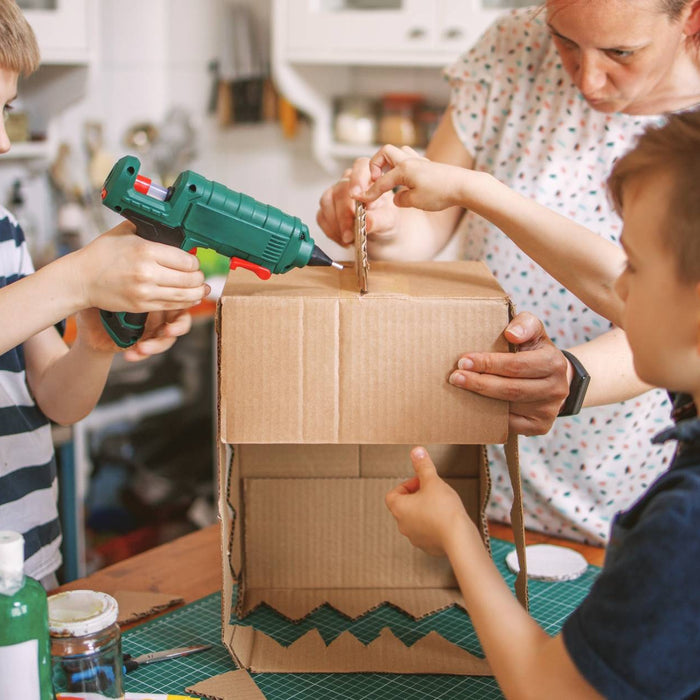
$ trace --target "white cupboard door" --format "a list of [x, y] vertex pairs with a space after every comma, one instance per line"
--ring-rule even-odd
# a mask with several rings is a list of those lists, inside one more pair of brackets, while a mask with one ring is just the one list
[[81, 63], [87, 61], [89, 48], [88, 33], [88, 22], [86, 0], [18, 0], [18, 4], [25, 14], [37, 37], [43, 63]]
[[363, 55], [376, 57], [397, 52], [420, 52], [434, 47], [435, 35], [435, 6], [432, 0], [289, 0], [288, 29], [287, 35], [290, 54], [297, 60], [318, 60], [322, 58], [335, 62], [351, 58], [353, 62], [363, 62]]
[[497, 15], [499, 11], [485, 9], [481, 0], [437, 0], [437, 43], [444, 52], [451, 53], [458, 55], [468, 49], [479, 37]]

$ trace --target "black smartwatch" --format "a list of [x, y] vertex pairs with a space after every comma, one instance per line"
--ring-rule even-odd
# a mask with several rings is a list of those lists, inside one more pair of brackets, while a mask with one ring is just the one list
[[578, 414], [581, 410], [588, 386], [590, 382], [590, 376], [583, 365], [575, 356], [566, 350], [561, 351], [570, 363], [573, 371], [572, 378], [570, 383], [568, 396], [559, 412], [558, 416], [569, 416]]

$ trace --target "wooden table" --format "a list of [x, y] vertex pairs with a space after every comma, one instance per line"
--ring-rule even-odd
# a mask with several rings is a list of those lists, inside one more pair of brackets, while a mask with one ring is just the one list
[[[220, 590], [222, 583], [222, 572], [220, 546], [220, 526], [216, 524], [194, 532], [109, 566], [85, 577], [60, 586], [54, 592], [79, 589], [97, 590], [111, 594], [121, 590], [142, 591], [176, 594], [183, 598], [183, 605]], [[144, 620], [125, 625], [122, 629], [128, 629]]]
[[[95, 573], [59, 587], [56, 591], [85, 588], [110, 593], [120, 590], [135, 590], [179, 594], [186, 604], [221, 589], [222, 579], [220, 545], [220, 526], [216, 524], [205, 528], [107, 567]], [[569, 546], [583, 554], [590, 563], [600, 566], [603, 561], [604, 549], [580, 544], [536, 533], [527, 533], [527, 544], [548, 543]], [[512, 541], [512, 534], [509, 527], [491, 523], [490, 530], [493, 537]]]

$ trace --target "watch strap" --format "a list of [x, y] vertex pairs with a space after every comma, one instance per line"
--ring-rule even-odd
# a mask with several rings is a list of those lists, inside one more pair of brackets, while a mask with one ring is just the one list
[[577, 357], [568, 351], [562, 350], [561, 352], [567, 359], [571, 365], [573, 372], [568, 395], [558, 414], [560, 416], [569, 416], [578, 414], [581, 410], [588, 386], [590, 382], [590, 375]]

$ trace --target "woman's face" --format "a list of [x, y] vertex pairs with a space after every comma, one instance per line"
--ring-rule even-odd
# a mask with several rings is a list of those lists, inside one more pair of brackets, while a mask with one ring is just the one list
[[689, 11], [689, 6], [679, 20], [673, 21], [660, 8], [660, 0], [549, 0], [546, 4], [548, 25], [564, 67], [591, 107], [602, 112], [653, 113], [666, 110], [658, 109], [659, 103], [674, 98], [671, 77], [672, 69], [683, 52], [685, 34], [683, 30]]

